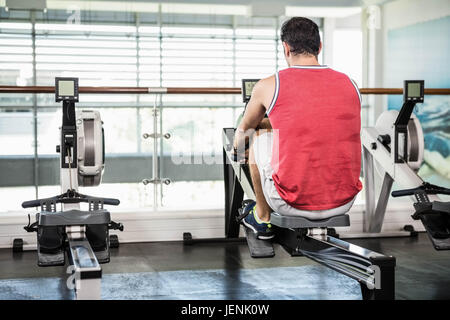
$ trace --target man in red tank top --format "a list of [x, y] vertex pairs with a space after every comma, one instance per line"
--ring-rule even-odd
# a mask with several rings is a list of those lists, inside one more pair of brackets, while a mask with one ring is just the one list
[[[285, 57], [289, 67], [267, 78], [260, 80], [255, 86], [241, 122], [237, 129], [234, 144], [235, 152], [243, 151], [246, 140], [250, 138], [252, 141], [248, 157], [251, 175], [256, 197], [256, 202], [251, 203], [244, 208], [245, 217], [242, 221], [245, 226], [253, 230], [259, 239], [269, 239], [273, 237], [270, 221], [270, 213], [275, 211], [283, 215], [298, 215], [311, 219], [322, 219], [341, 214], [349, 210], [362, 186], [359, 178], [361, 166], [360, 118], [361, 98], [356, 84], [345, 74], [335, 71], [327, 66], [319, 65], [317, 57], [322, 48], [318, 26], [307, 18], [295, 17], [284, 23], [281, 29], [281, 36]], [[268, 119], [263, 119], [266, 112]]]

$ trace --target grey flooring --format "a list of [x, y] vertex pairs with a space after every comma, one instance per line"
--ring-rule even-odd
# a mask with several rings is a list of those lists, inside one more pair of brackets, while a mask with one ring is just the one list
[[[251, 259], [246, 243], [228, 243], [200, 244], [185, 246], [180, 242], [121, 244], [120, 248], [111, 250], [111, 263], [103, 265], [102, 299], [279, 299], [307, 299], [311, 300], [334, 299], [361, 299], [359, 286], [357, 282], [327, 268], [319, 265], [304, 257], [291, 257], [276, 245], [276, 257], [267, 259]], [[397, 258], [396, 279], [396, 299], [450, 299], [450, 251], [434, 251], [425, 233], [415, 238], [399, 238], [353, 239], [348, 241]], [[40, 268], [36, 266], [36, 252], [32, 251], [14, 254], [8, 249], [0, 249], [0, 299], [73, 299], [73, 293], [66, 288], [67, 275], [64, 267], [54, 267]]]

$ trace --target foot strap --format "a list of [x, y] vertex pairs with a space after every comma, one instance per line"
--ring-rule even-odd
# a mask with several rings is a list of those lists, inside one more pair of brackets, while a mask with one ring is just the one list
[[28, 214], [28, 225], [23, 227], [27, 232], [37, 232], [38, 230], [38, 221], [36, 221], [33, 223], [31, 223], [30, 216], [30, 214]]
[[253, 201], [254, 200], [247, 199], [242, 202], [242, 207], [238, 209], [238, 211], [239, 215], [236, 217], [236, 221], [239, 223], [241, 223], [241, 221], [252, 211], [249, 211], [245, 213], [243, 213], [245, 207]]
[[242, 208], [238, 210], [239, 214], [236, 218], [236, 220], [238, 223], [242, 223], [240, 222], [251, 212], [242, 213], [243, 209]]

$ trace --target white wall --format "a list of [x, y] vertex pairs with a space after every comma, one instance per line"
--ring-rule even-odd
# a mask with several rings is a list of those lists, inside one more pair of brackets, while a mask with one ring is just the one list
[[384, 4], [382, 11], [383, 17], [383, 28], [385, 32], [390, 29], [394, 29], [418, 23], [437, 19], [448, 16], [450, 15], [450, 0], [399, 0]]
[[[114, 231], [110, 233], [118, 235], [119, 241], [123, 243], [165, 241], [182, 241], [184, 232], [191, 232], [193, 238], [215, 238], [224, 237], [224, 209], [213, 209], [211, 210], [175, 211], [162, 211], [156, 212], [143, 210], [131, 212], [115, 212], [110, 214], [113, 221], [124, 223], [124, 232]], [[24, 249], [29, 250], [36, 249], [36, 233], [27, 233], [23, 228], [28, 222], [26, 214], [21, 212], [3, 214], [0, 220], [0, 248], [11, 248], [14, 238], [22, 238], [24, 242]], [[406, 205], [402, 204], [391, 205], [385, 217], [383, 228], [383, 234], [398, 234], [405, 224], [411, 224], [418, 230], [423, 230], [421, 223], [410, 218], [411, 213], [404, 209]], [[362, 234], [363, 226], [363, 205], [355, 204], [350, 212], [351, 226], [346, 228], [338, 228], [338, 232], [344, 238], [358, 237]], [[244, 234], [241, 229], [241, 237]], [[34, 219], [32, 214], [32, 223]]]
[[[383, 61], [387, 61], [389, 53], [387, 46], [387, 35], [390, 30], [412, 25], [423, 22], [439, 19], [450, 15], [450, 0], [399, 0], [397, 1], [390, 2], [382, 6], [382, 15], [383, 21], [382, 26], [383, 38]], [[383, 70], [383, 86], [387, 86], [390, 82], [386, 75], [387, 62], [380, 66]], [[383, 107], [385, 110], [387, 107], [387, 100], [386, 98]], [[444, 33], [444, 35], [449, 33]]]
[[[379, 28], [368, 29], [369, 11], [368, 7], [364, 7], [361, 15], [362, 19], [363, 37], [363, 87], [388, 87], [391, 85], [386, 77], [386, 71], [389, 52], [387, 46], [387, 33], [390, 30], [445, 17], [450, 15], [450, 0], [398, 0], [387, 2], [379, 6], [380, 18], [380, 23]], [[387, 109], [387, 96], [366, 96], [364, 98], [366, 103], [373, 107], [369, 116], [369, 122], [373, 123], [383, 111]]]
[[334, 69], [344, 73], [351, 77], [362, 88], [362, 59], [361, 52], [362, 48], [361, 35], [361, 15], [359, 13], [343, 18], [324, 18], [323, 25], [323, 41], [324, 45], [323, 52], [323, 64], [331, 66]]

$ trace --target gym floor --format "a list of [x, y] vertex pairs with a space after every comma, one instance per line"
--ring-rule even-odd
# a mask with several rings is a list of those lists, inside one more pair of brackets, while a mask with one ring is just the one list
[[[339, 274], [304, 257], [291, 257], [280, 247], [276, 246], [276, 257], [267, 259], [251, 259], [246, 243], [229, 243], [199, 244], [184, 246], [182, 242], [162, 242], [156, 243], [121, 244], [119, 249], [111, 249], [111, 263], [103, 265], [102, 299], [361, 299], [359, 284], [355, 281]], [[396, 299], [450, 299], [450, 251], [434, 251], [426, 234], [422, 233], [415, 238], [349, 239], [347, 241], [397, 258], [396, 279]], [[38, 268], [36, 264], [36, 251], [13, 254], [11, 249], [0, 249], [0, 299], [72, 299], [74, 294], [65, 287], [66, 277], [65, 268], [59, 267]]]

